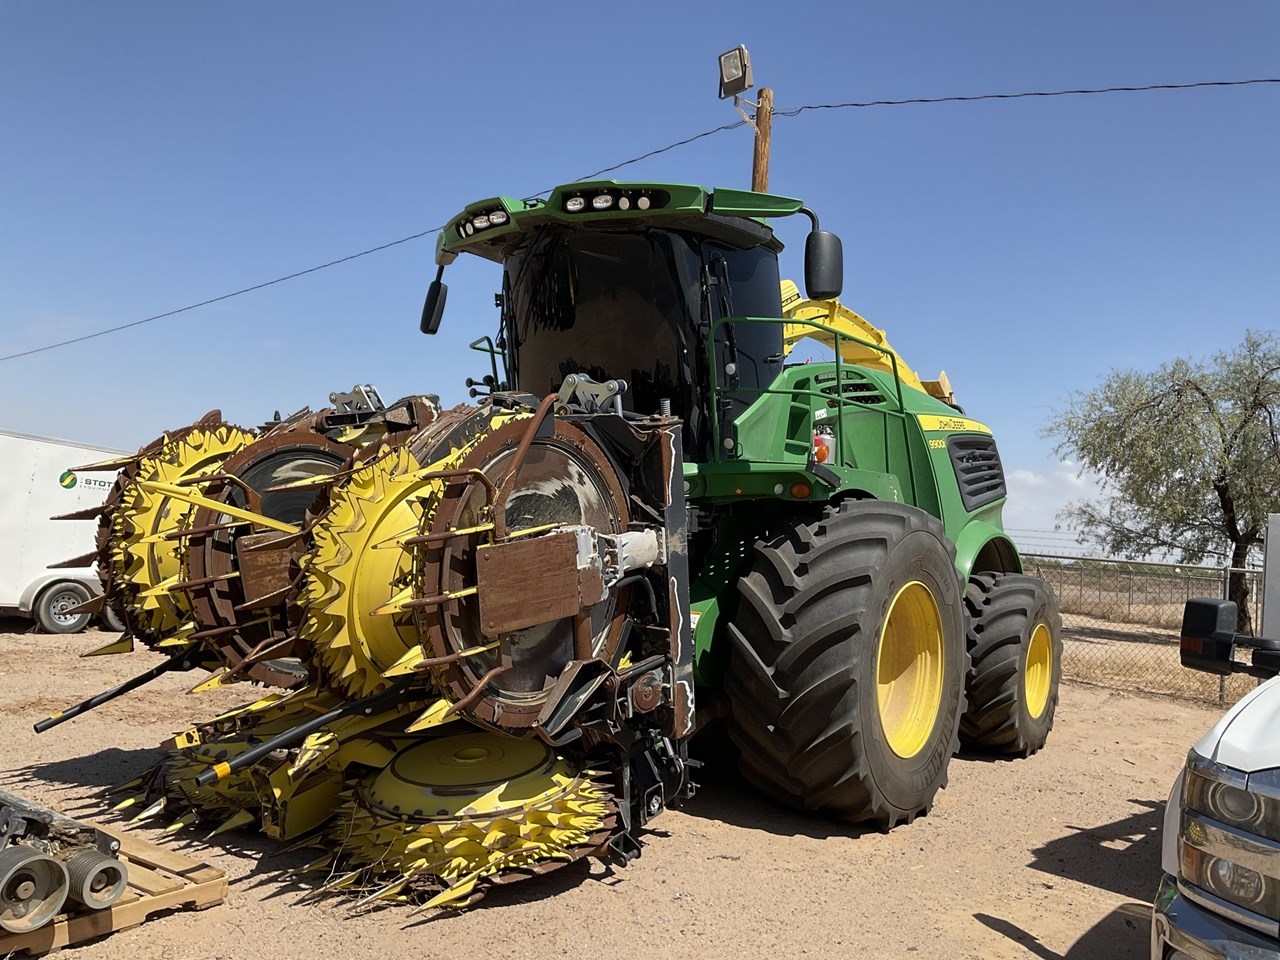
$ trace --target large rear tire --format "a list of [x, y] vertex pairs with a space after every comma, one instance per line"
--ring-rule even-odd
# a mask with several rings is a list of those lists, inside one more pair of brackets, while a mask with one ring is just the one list
[[966, 683], [968, 705], [960, 726], [961, 740], [967, 745], [984, 751], [1022, 757], [1032, 755], [1044, 745], [1052, 727], [1058, 698], [1062, 651], [1061, 622], [1056, 600], [1049, 586], [1040, 579], [1017, 574], [979, 573], [970, 578], [964, 600], [968, 616], [967, 645], [971, 661]]
[[848, 821], [874, 821], [884, 830], [928, 812], [938, 789], [945, 785], [948, 763], [956, 748], [966, 662], [960, 579], [954, 565], [954, 550], [938, 520], [915, 508], [879, 501], [848, 501], [827, 510], [819, 521], [795, 521], [776, 535], [757, 542], [749, 571], [739, 581], [738, 601], [727, 625], [732, 652], [725, 686], [731, 702], [730, 734], [740, 750], [742, 774], [763, 792], [791, 806]]

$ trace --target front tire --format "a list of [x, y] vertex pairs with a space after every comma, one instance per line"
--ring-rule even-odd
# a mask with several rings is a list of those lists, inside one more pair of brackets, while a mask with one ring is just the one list
[[967, 642], [971, 663], [966, 682], [968, 705], [960, 726], [961, 740], [967, 745], [989, 752], [1026, 758], [1043, 747], [1052, 728], [1058, 697], [1062, 652], [1061, 621], [1055, 596], [1043, 580], [1018, 574], [980, 573], [970, 579], [964, 600], [968, 617]]
[[86, 602], [92, 597], [89, 591], [82, 583], [67, 581], [54, 584], [46, 588], [38, 598], [33, 612], [38, 623], [46, 632], [56, 634], [67, 634], [79, 632], [85, 629], [93, 616], [89, 613], [68, 614], [68, 610]]
[[731, 652], [726, 688], [731, 704], [730, 734], [741, 752], [741, 772], [755, 787], [790, 806], [849, 821], [873, 821], [885, 830], [929, 811], [936, 791], [945, 785], [948, 761], [956, 748], [966, 662], [960, 580], [954, 565], [955, 552], [939, 521], [916, 508], [879, 501], [845, 501], [814, 522], [797, 521], [758, 543], [748, 572], [740, 579], [737, 608], [727, 623]]

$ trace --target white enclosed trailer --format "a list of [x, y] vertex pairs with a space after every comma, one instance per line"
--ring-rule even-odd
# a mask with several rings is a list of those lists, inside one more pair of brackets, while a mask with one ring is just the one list
[[0, 609], [32, 617], [48, 632], [73, 632], [83, 629], [91, 619], [89, 614], [72, 614], [67, 611], [100, 594], [100, 582], [93, 564], [64, 569], [48, 569], [52, 565], [88, 554], [95, 550], [97, 519], [53, 520], [54, 516], [77, 512], [98, 506], [104, 501], [115, 479], [113, 473], [74, 472], [71, 468], [120, 456], [124, 451], [54, 439], [0, 431]]

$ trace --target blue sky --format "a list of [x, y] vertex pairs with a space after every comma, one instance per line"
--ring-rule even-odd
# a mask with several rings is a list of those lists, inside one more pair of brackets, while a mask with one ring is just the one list
[[[0, 320], [5, 354], [141, 318], [437, 226], [470, 201], [501, 193], [523, 196], [736, 118], [715, 95], [715, 55], [740, 42], [750, 47], [757, 81], [774, 87], [777, 108], [836, 101], [1279, 76], [1280, 5], [1270, 2], [1000, 2], [731, 4], [230, 2], [215, 4], [1, 1], [0, 11]], [[771, 190], [804, 198], [845, 241], [845, 302], [886, 330], [905, 359], [928, 376], [945, 367], [969, 413], [994, 427], [1012, 482], [1010, 526], [1045, 530], [1066, 495], [1087, 489], [1038, 433], [1051, 410], [1116, 367], [1153, 367], [1176, 356], [1203, 356], [1237, 342], [1246, 328], [1275, 328], [1280, 297], [1279, 87], [1263, 87], [817, 112], [775, 121]], [[479, 262], [451, 267], [449, 314], [433, 341], [415, 332], [435, 241], [427, 237], [343, 266], [113, 336], [0, 364], [7, 395], [0, 427], [130, 448], [217, 405], [230, 419], [251, 424], [275, 411], [323, 405], [329, 391], [373, 381], [387, 398], [418, 391], [463, 400], [463, 377], [484, 370], [464, 344], [494, 327], [495, 268]], [[626, 168], [618, 177], [748, 186], [752, 143], [743, 127]], [[803, 225], [781, 224], [785, 273], [798, 275]]]

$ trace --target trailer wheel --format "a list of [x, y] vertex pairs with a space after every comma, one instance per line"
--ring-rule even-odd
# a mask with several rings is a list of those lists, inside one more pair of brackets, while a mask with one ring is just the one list
[[880, 501], [849, 501], [827, 510], [818, 522], [797, 522], [769, 539], [757, 541], [750, 569], [739, 581], [738, 601], [727, 626], [731, 649], [726, 688], [731, 704], [730, 732], [741, 753], [741, 772], [759, 789], [788, 805], [849, 821], [874, 821], [884, 830], [928, 812], [938, 789], [945, 785], [948, 763], [956, 748], [966, 662], [960, 580], [954, 565], [955, 552], [939, 521], [919, 509]]
[[89, 590], [82, 584], [74, 581], [63, 581], [51, 585], [41, 593], [35, 605], [33, 612], [38, 623], [47, 633], [64, 634], [75, 633], [83, 630], [88, 624], [92, 615], [88, 613], [78, 613], [72, 614], [67, 611], [88, 601], [91, 597]]
[[1062, 654], [1061, 621], [1055, 596], [1043, 580], [1018, 574], [979, 573], [969, 580], [964, 601], [968, 618], [967, 641], [971, 664], [966, 680], [968, 706], [960, 724], [961, 740], [966, 744], [989, 752], [1025, 757], [1037, 752], [1045, 743], [1053, 724], [1058, 695]]

